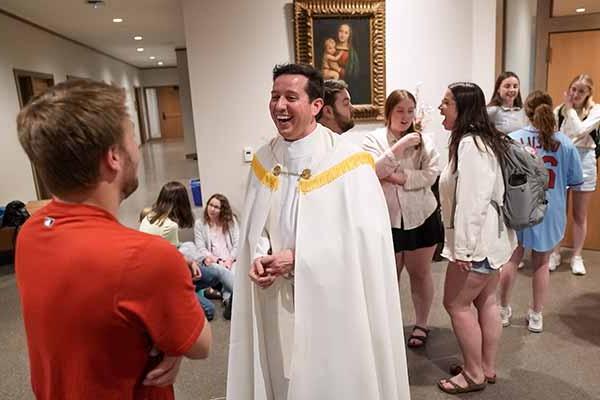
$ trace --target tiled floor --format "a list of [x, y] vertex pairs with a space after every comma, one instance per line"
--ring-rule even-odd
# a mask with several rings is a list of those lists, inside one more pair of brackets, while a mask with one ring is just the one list
[[[588, 275], [579, 278], [571, 274], [566, 263], [551, 276], [551, 294], [544, 316], [544, 334], [531, 334], [526, 330], [524, 318], [530, 296], [531, 272], [527, 267], [520, 272], [515, 289], [513, 325], [503, 330], [498, 370], [498, 383], [477, 394], [464, 395], [463, 398], [498, 400], [544, 399], [585, 400], [600, 399], [600, 270], [600, 253], [586, 252], [584, 256], [588, 267]], [[441, 305], [445, 263], [436, 263], [434, 267], [435, 296], [431, 319], [432, 332], [426, 350], [408, 351], [408, 357], [412, 400], [432, 400], [454, 398], [441, 393], [435, 386], [436, 380], [446, 376], [447, 366], [458, 359], [458, 350], [448, 317]], [[32, 399], [29, 383], [25, 334], [19, 308], [18, 295], [13, 276], [0, 277], [0, 400]], [[140, 189], [124, 203], [120, 213], [121, 220], [127, 225], [136, 226], [139, 210], [153, 202], [162, 184], [171, 179], [185, 181], [197, 175], [196, 162], [182, 159], [183, 146], [180, 142], [164, 143], [152, 143], [143, 148], [144, 160], [140, 170]], [[210, 358], [204, 361], [184, 361], [176, 386], [178, 400], [199, 400], [222, 399], [225, 393], [229, 323], [219, 316], [212, 323], [214, 344]], [[400, 289], [407, 334], [412, 314], [409, 288], [404, 274]], [[568, 259], [569, 253], [566, 249], [562, 254]]]

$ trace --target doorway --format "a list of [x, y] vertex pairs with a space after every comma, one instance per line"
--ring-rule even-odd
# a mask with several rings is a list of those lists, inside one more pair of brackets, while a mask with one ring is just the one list
[[148, 121], [149, 139], [176, 139], [183, 138], [183, 125], [179, 90], [179, 86], [162, 86], [160, 87], [149, 87], [145, 88], [144, 92], [146, 103], [146, 108]]
[[[548, 92], [552, 97], [556, 106], [562, 103], [564, 98], [564, 93], [572, 79], [576, 76], [583, 73], [589, 74], [594, 79], [597, 93], [600, 89], [600, 58], [596, 55], [600, 54], [600, 30], [552, 33], [549, 37], [549, 57], [547, 76], [547, 84]], [[591, 250], [600, 250], [600, 230], [594, 228], [600, 226], [600, 208], [592, 205], [600, 203], [600, 190], [595, 190], [588, 213], [588, 232], [583, 248]], [[571, 203], [569, 200], [569, 215], [566, 235], [563, 244], [569, 247], [572, 243], [571, 223], [572, 219], [570, 207]]]
[[138, 124], [140, 135], [140, 140], [141, 146], [147, 142], [148, 138], [145, 121], [144, 114], [145, 116], [145, 108], [142, 103], [143, 96], [141, 87], [134, 87], [135, 99], [135, 105], [138, 118]]
[[[22, 108], [28, 104], [32, 98], [42, 93], [54, 85], [54, 80], [53, 75], [49, 74], [15, 69], [14, 73], [20, 107]], [[37, 196], [39, 200], [51, 198], [51, 194], [44, 183], [40, 178], [40, 176], [35, 167], [32, 164], [33, 177]]]

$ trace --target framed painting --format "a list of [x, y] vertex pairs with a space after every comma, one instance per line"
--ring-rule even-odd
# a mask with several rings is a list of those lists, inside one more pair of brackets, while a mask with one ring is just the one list
[[354, 118], [358, 120], [382, 120], [385, 100], [385, 0], [352, 0], [348, 1], [326, 0], [294, 0], [295, 41], [295, 54], [296, 62], [310, 64], [322, 71], [324, 79], [342, 79], [348, 84], [353, 104]]

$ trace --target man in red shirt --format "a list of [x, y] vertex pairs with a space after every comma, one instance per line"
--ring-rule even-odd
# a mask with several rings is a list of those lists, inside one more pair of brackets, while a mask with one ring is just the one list
[[118, 207], [137, 187], [137, 167], [140, 156], [134, 137], [133, 124], [127, 115], [124, 90], [102, 83], [80, 79], [59, 84], [33, 100], [20, 113], [17, 121], [20, 141], [41, 179], [53, 195], [52, 202], [32, 216], [23, 227], [18, 237], [16, 253], [16, 273], [27, 335], [33, 391], [38, 399], [134, 399], [172, 399], [174, 382], [182, 356], [198, 359], [207, 357], [211, 339], [210, 329], [196, 298], [186, 262], [172, 245], [160, 238], [124, 227], [116, 219]]

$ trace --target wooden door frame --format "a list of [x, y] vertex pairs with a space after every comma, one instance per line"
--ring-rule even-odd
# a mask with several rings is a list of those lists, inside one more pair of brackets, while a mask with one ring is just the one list
[[600, 13], [595, 13], [580, 15], [564, 16], [552, 17], [553, 0], [537, 0], [536, 31], [536, 47], [535, 60], [534, 83], [534, 88], [542, 90], [547, 90], [547, 82], [549, 62], [549, 52], [550, 34], [555, 33], [561, 33], [596, 30], [600, 30]]
[[20, 108], [24, 107], [22, 95], [19, 80], [20, 77], [29, 77], [43, 79], [48, 79], [52, 80], [52, 86], [56, 82], [53, 74], [45, 73], [34, 71], [24, 70], [15, 68], [13, 71], [17, 92]]
[[[145, 115], [147, 126], [150, 127], [149, 116], [148, 103], [146, 95], [146, 89], [156, 89], [168, 87], [177, 87], [180, 91], [180, 87], [179, 83], [174, 85], [159, 85], [143, 86], [141, 87], [145, 106]], [[148, 141], [158, 140], [162, 140], [162, 131], [161, 134], [161, 138], [152, 138], [148, 132]], [[181, 103], [180, 102], [180, 107], [182, 107]], [[157, 97], [157, 103], [158, 101], [158, 95]]]
[[145, 144], [149, 139], [148, 134], [145, 123], [146, 119], [145, 114], [147, 112], [147, 108], [146, 104], [141, 104], [141, 102], [145, 102], [145, 96], [143, 87], [138, 86], [134, 86], [134, 94], [137, 116], [138, 114], [138, 124], [140, 136], [141, 145]]
[[[23, 97], [20, 86], [19, 81], [19, 77], [27, 77], [43, 79], [52, 80], [52, 87], [56, 82], [53, 74], [45, 73], [34, 71], [24, 70], [15, 68], [13, 71], [17, 93], [20, 109], [24, 107]], [[35, 169], [32, 163], [30, 162], [31, 167], [34, 186], [38, 200], [42, 200], [45, 196], [43, 196], [42, 190], [39, 183], [39, 178]]]

